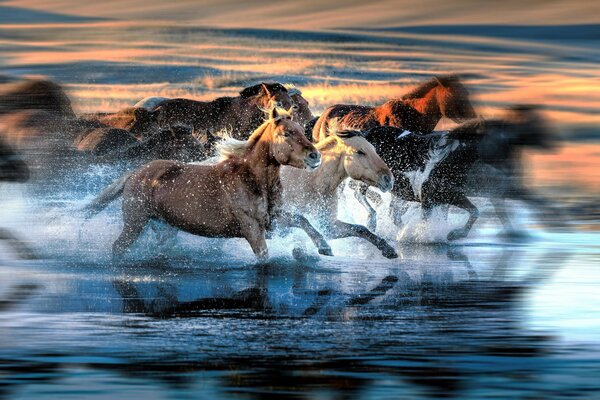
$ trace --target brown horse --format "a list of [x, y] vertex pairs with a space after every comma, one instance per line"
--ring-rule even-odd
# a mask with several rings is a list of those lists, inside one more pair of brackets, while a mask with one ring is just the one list
[[244, 140], [264, 121], [264, 109], [270, 109], [272, 104], [287, 109], [292, 106], [293, 102], [286, 88], [278, 83], [262, 83], [243, 89], [238, 97], [223, 97], [207, 102], [203, 102], [180, 98], [166, 100], [159, 103], [155, 109], [158, 113], [158, 122], [163, 127], [179, 125], [191, 127], [198, 136], [209, 137], [225, 129], [233, 139]]
[[377, 154], [373, 146], [363, 137], [359, 131], [348, 130], [336, 131], [330, 136], [315, 145], [317, 149], [321, 154], [323, 162], [317, 171], [311, 172], [289, 168], [284, 168], [282, 172], [282, 178], [284, 190], [284, 204], [293, 208], [304, 215], [311, 215], [324, 225], [326, 236], [331, 238], [360, 237], [370, 242], [380, 250], [385, 257], [394, 259], [398, 256], [395, 250], [386, 241], [372, 233], [364, 226], [343, 222], [338, 219], [338, 186], [348, 177], [358, 180], [368, 185], [375, 186], [385, 192], [392, 189], [394, 180], [392, 174], [386, 164]]
[[294, 119], [302, 126], [306, 127], [307, 123], [314, 118], [309, 106], [309, 102], [302, 96], [302, 92], [293, 84], [284, 84], [294, 104], [297, 108], [294, 114]]
[[52, 113], [63, 118], [73, 118], [75, 117], [70, 100], [63, 90], [58, 84], [44, 80], [30, 80], [14, 85], [8, 85], [7, 90], [0, 94], [0, 114], [3, 114], [26, 110], [41, 110]]
[[311, 169], [320, 166], [320, 155], [314, 146], [305, 138], [302, 127], [291, 119], [291, 115], [273, 108], [267, 121], [257, 128], [246, 143], [228, 139], [220, 148], [220, 153], [226, 159], [215, 165], [194, 165], [162, 160], [155, 161], [132, 173], [123, 177], [109, 187], [87, 208], [91, 215], [101, 210], [119, 195], [123, 194], [123, 207], [124, 229], [113, 245], [113, 253], [118, 256], [122, 254], [134, 243], [150, 220], [161, 220], [172, 226], [197, 235], [209, 237], [243, 237], [248, 241], [255, 255], [262, 260], [267, 258], [266, 234], [275, 219], [287, 226], [298, 226], [297, 219], [281, 210], [281, 193], [280, 170], [282, 165]]
[[390, 100], [381, 105], [373, 107], [356, 105], [334, 105], [325, 110], [314, 125], [313, 132], [313, 141], [317, 142], [328, 136], [329, 128], [329, 121], [336, 118], [341, 125], [365, 131], [378, 126], [393, 126], [416, 133], [426, 134], [431, 133], [442, 117], [448, 117], [456, 122], [475, 117], [475, 112], [469, 100], [468, 92], [456, 75], [436, 77], [422, 84], [412, 91], [397, 99]]
[[147, 138], [160, 131], [160, 129], [157, 118], [159, 112], [153, 112], [140, 107], [130, 107], [114, 113], [101, 113], [85, 114], [80, 117], [85, 120], [96, 121], [106, 126], [121, 129], [127, 131], [136, 138], [141, 140]]

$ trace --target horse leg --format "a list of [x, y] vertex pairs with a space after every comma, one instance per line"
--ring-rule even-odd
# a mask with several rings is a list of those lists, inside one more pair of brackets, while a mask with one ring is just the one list
[[27, 245], [8, 230], [0, 227], [0, 240], [8, 241], [11, 246], [20, 258], [27, 259], [33, 259], [37, 258], [34, 251]]
[[120, 257], [138, 238], [149, 220], [149, 218], [147, 214], [140, 205], [133, 205], [129, 202], [125, 201], [123, 205], [123, 214], [124, 224], [122, 232], [113, 244], [113, 255], [116, 257]]
[[396, 196], [392, 196], [390, 204], [390, 210], [389, 208], [390, 215], [393, 219], [394, 224], [398, 227], [402, 227], [403, 223], [402, 218], [408, 209], [409, 205], [408, 202]]
[[331, 248], [324, 238], [322, 234], [314, 228], [306, 218], [298, 214], [293, 214], [285, 212], [281, 212], [277, 220], [278, 223], [286, 227], [290, 227], [302, 229], [306, 233], [317, 248], [320, 255], [333, 256]]
[[382, 253], [383, 256], [387, 258], [397, 258], [398, 255], [393, 247], [388, 244], [385, 240], [374, 234], [365, 227], [361, 225], [347, 223], [337, 220], [330, 223], [328, 236], [333, 238], [358, 237], [362, 238], [368, 241], [378, 248]]
[[506, 203], [504, 198], [490, 198], [490, 201], [494, 209], [496, 215], [504, 227], [505, 231], [509, 232], [513, 232], [514, 228], [510, 220], [508, 213], [506, 209]]
[[176, 237], [179, 231], [178, 229], [172, 226], [162, 222], [158, 221], [153, 221], [151, 227], [154, 232], [160, 247], [171, 246], [175, 244]]
[[259, 262], [265, 262], [268, 258], [268, 250], [266, 242], [266, 233], [265, 229], [261, 227], [257, 221], [246, 215], [240, 223], [242, 227], [241, 232], [242, 236], [247, 240]]
[[457, 193], [453, 196], [450, 196], [450, 199], [447, 204], [452, 205], [465, 210], [469, 212], [469, 218], [466, 224], [462, 228], [458, 228], [450, 232], [446, 238], [450, 241], [460, 239], [466, 237], [470, 231], [473, 225], [479, 217], [479, 211], [468, 199], [464, 194]]
[[368, 219], [367, 226], [369, 230], [374, 231], [376, 230], [377, 222], [377, 215], [375, 210], [368, 201], [367, 197], [368, 185], [361, 182], [356, 182], [356, 185], [353, 185], [351, 180], [350, 186], [353, 188], [355, 197], [363, 207], [367, 210], [368, 214]]

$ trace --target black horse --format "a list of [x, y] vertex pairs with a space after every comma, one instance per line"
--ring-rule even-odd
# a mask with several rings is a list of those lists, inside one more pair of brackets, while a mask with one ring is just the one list
[[[17, 153], [9, 146], [0, 139], [0, 182], [26, 182], [30, 176], [29, 168]], [[33, 258], [33, 252], [20, 240], [13, 235], [9, 230], [0, 227], [0, 240], [9, 242], [20, 257], [25, 258]]]
[[[477, 119], [469, 121], [448, 132], [438, 132], [427, 135], [414, 134], [397, 128], [385, 126], [373, 128], [365, 133], [366, 138], [372, 143], [381, 157], [391, 169], [397, 180], [391, 194], [396, 198], [392, 202], [392, 211], [397, 207], [396, 199], [422, 203], [424, 217], [428, 218], [434, 206], [445, 205], [455, 206], [469, 212], [470, 216], [464, 227], [453, 230], [448, 235], [448, 240], [454, 240], [466, 237], [479, 215], [479, 211], [467, 197], [467, 195], [492, 197], [499, 199], [510, 198], [529, 201], [530, 197], [518, 178], [521, 149], [526, 146], [541, 148], [547, 148], [551, 146], [549, 131], [541, 118], [534, 108], [527, 106], [518, 106], [509, 110], [504, 118], [491, 120]], [[483, 165], [490, 166], [499, 172], [500, 176], [511, 177], [500, 182], [497, 177], [488, 176], [486, 185], [472, 187], [470, 177]], [[501, 210], [497, 208], [500, 218], [504, 221], [505, 216], [500, 214]], [[371, 222], [375, 215], [370, 215]]]

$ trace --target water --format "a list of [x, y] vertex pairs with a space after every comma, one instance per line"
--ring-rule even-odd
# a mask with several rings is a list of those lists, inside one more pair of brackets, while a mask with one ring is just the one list
[[[46, 202], [33, 202], [8, 210], [29, 229], [23, 230], [4, 213], [4, 221], [24, 238], [28, 230], [41, 260], [17, 261], [5, 250], [0, 261], [0, 397], [12, 398], [66, 398], [126, 396], [154, 398], [210, 397], [215, 398], [324, 398], [357, 397], [370, 398], [486, 397], [509, 398], [588, 398], [598, 387], [597, 378], [600, 368], [599, 274], [596, 267], [600, 256], [599, 233], [530, 230], [530, 239], [510, 242], [494, 238], [485, 224], [494, 225], [494, 220], [482, 221], [479, 232], [457, 245], [397, 242], [399, 260], [385, 260], [371, 245], [352, 239], [332, 241], [335, 258], [319, 257], [305, 239], [310, 258], [302, 262], [292, 259], [287, 239], [277, 238], [269, 242], [272, 258], [267, 264], [257, 265], [243, 240], [208, 240], [181, 233], [174, 248], [154, 250], [152, 233], [145, 234], [134, 255], [117, 265], [110, 260], [109, 247], [121, 228], [117, 204], [87, 223], [76, 212], [85, 201], [80, 194], [54, 200], [52, 209]], [[451, 215], [443, 230], [449, 230], [458, 221]]]

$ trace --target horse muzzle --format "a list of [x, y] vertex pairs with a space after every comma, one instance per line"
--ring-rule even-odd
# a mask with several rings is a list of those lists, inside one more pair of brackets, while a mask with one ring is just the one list
[[385, 193], [386, 192], [390, 192], [388, 191], [392, 190], [394, 184], [394, 180], [393, 176], [389, 174], [384, 174], [386, 175], [383, 175], [378, 179], [377, 184], [378, 189]]
[[318, 151], [313, 151], [306, 156], [304, 160], [304, 164], [309, 170], [313, 170], [319, 167], [321, 163], [321, 155]]

